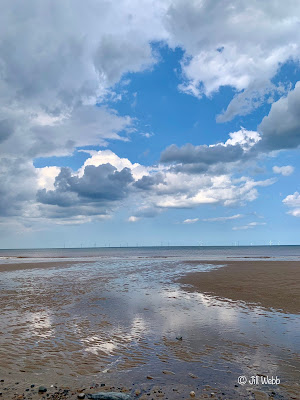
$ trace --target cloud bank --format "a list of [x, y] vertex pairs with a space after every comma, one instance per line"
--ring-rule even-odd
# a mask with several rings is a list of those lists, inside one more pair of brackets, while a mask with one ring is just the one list
[[[193, 208], [205, 204], [219, 204], [225, 206], [242, 205], [257, 198], [258, 188], [273, 184], [274, 179], [256, 180], [240, 172], [237, 177], [232, 169], [241, 167], [259, 155], [277, 150], [298, 148], [300, 141], [300, 83], [291, 91], [284, 85], [275, 85], [273, 79], [282, 65], [291, 60], [298, 62], [300, 57], [299, 2], [288, 0], [284, 4], [270, 0], [259, 2], [225, 0], [220, 7], [220, 2], [171, 0], [156, 1], [152, 0], [88, 1], [33, 0], [17, 3], [6, 0], [1, 3], [0, 28], [0, 136], [1, 158], [0, 183], [0, 216], [28, 219], [46, 218], [64, 221], [92, 216], [104, 217], [133, 197], [137, 205], [131, 217], [153, 216], [168, 208]], [[104, 105], [105, 98], [116, 99], [123, 95], [117, 84], [124, 88], [126, 75], [151, 69], [161, 60], [154, 44], [166, 45], [173, 49], [180, 47], [183, 53], [178, 74], [179, 90], [198, 98], [205, 96], [211, 99], [223, 86], [231, 87], [234, 94], [227, 107], [218, 117], [219, 122], [229, 121], [238, 115], [245, 115], [275, 95], [284, 96], [273, 103], [269, 114], [263, 119], [256, 132], [243, 129], [231, 133], [227, 141], [209, 146], [187, 144], [180, 147], [173, 143], [162, 152], [159, 165], [148, 167], [119, 157], [108, 149], [97, 152], [96, 148], [108, 146], [111, 140], [128, 141], [135, 122], [129, 115], [119, 115], [113, 108]], [[35, 168], [33, 163], [36, 158], [71, 155], [78, 148], [89, 149], [90, 157], [77, 172], [68, 168]], [[284, 202], [295, 213], [296, 194]], [[287, 170], [280, 169], [283, 175], [288, 175]]]

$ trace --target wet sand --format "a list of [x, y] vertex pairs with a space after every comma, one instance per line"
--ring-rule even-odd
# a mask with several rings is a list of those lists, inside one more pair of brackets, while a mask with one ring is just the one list
[[[300, 313], [300, 262], [294, 261], [224, 261], [224, 267], [205, 272], [201, 272], [191, 273], [179, 279], [178, 282], [186, 285], [190, 285], [190, 290], [194, 290], [220, 298], [235, 301], [241, 301], [251, 304], [256, 304], [268, 309], [275, 309], [287, 313], [296, 314]], [[189, 261], [189, 263], [196, 265], [204, 261]], [[210, 262], [209, 263], [215, 265], [219, 265], [223, 262]]]
[[[295, 336], [297, 325], [296, 316], [283, 316], [275, 312], [263, 313], [200, 294], [187, 292], [176, 282], [197, 277], [210, 276], [213, 272], [226, 271], [229, 267], [250, 268], [251, 264], [264, 269], [271, 268], [275, 275], [274, 261], [236, 261], [232, 262], [192, 261], [180, 262], [149, 258], [145, 260], [99, 260], [95, 262], [65, 261], [5, 264], [0, 267], [0, 392], [4, 400], [17, 399], [76, 399], [80, 390], [86, 393], [109, 391], [129, 393], [133, 399], [162, 399], [175, 400], [192, 398], [190, 392], [195, 391], [195, 399], [296, 399], [299, 392], [298, 376], [300, 367]], [[237, 385], [237, 376], [242, 375], [250, 376], [257, 374], [278, 375], [282, 382], [281, 386], [271, 386], [245, 387]], [[225, 264], [229, 266], [208, 272], [198, 272], [203, 268]], [[47, 392], [43, 396], [37, 392], [40, 385], [47, 386]], [[295, 268], [299, 263], [287, 263]]]
[[[83, 262], [83, 261], [66, 261], [67, 260], [61, 261], [37, 261], [33, 262], [5, 263], [1, 264], [2, 259], [0, 262], [0, 273], [3, 272], [7, 272], [21, 270], [42, 269], [66, 267], [77, 264], [82, 264]], [[86, 263], [93, 262], [91, 261], [84, 261]]]

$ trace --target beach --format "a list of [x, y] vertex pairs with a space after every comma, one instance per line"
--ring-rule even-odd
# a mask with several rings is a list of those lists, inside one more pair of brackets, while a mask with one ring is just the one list
[[[259, 305], [267, 309], [274, 309], [285, 313], [300, 314], [300, 262], [294, 261], [283, 262], [279, 261], [229, 261], [224, 260], [225, 267], [212, 270], [206, 273], [191, 273], [179, 279], [178, 282], [190, 286], [190, 290], [195, 290], [199, 292], [209, 294], [219, 298], [237, 302], [242, 301], [250, 305]], [[220, 262], [209, 262], [219, 266]], [[200, 261], [192, 261], [197, 265]]]
[[[135, 253], [127, 251], [97, 258], [59, 259], [10, 259], [0, 266], [0, 332], [0, 391], [3, 399], [76, 399], [79, 393], [95, 393], [109, 391], [126, 393], [135, 399], [206, 399], [299, 399], [299, 355], [299, 261], [255, 258], [234, 260], [223, 257], [218, 260], [197, 258], [198, 253], [179, 257], [176, 251]], [[238, 381], [238, 376], [257, 376], [258, 383], [241, 385]], [[265, 383], [264, 377], [279, 377], [280, 384]], [[38, 393], [39, 386], [45, 386], [48, 392]]]

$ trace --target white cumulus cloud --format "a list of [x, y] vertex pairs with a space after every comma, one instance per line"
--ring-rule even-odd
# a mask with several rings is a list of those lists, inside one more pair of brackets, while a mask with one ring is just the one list
[[300, 217], [300, 196], [299, 192], [294, 192], [296, 193], [287, 196], [283, 201], [283, 202], [290, 210], [288, 211], [288, 215], [289, 214], [296, 217]]
[[289, 165], [285, 166], [280, 166], [282, 167], [277, 166], [273, 166], [272, 171], [277, 174], [282, 174], [283, 176], [287, 176], [291, 175], [294, 171], [294, 167]]

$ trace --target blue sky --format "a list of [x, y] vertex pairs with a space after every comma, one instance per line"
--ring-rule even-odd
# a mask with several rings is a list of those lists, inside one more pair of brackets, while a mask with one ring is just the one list
[[216, 4], [194, 0], [185, 7], [184, 1], [142, 2], [128, 4], [122, 0], [118, 9], [113, 2], [90, 0], [84, 5], [55, 2], [55, 8], [47, 1], [39, 9], [32, 0], [17, 10], [8, 1], [4, 7], [0, 59], [3, 66], [0, 124], [1, 170], [0, 230], [1, 248], [42, 247], [61, 247], [138, 245], [196, 245], [269, 244], [299, 244], [300, 190], [299, 184], [300, 106], [300, 61], [299, 35], [300, 7], [296, 1], [291, 1], [284, 7], [269, 0], [263, 4], [242, 2], [238, 8], [229, 0]]

